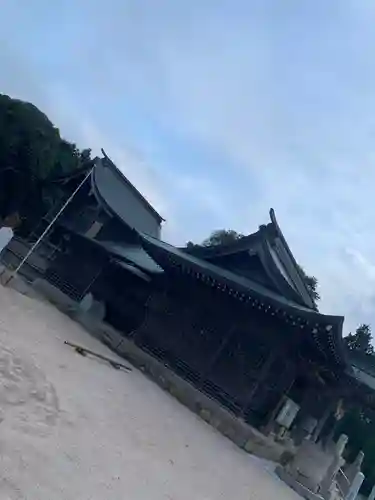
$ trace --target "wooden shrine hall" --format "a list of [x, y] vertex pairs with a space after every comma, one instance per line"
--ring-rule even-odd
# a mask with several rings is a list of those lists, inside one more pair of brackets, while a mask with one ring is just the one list
[[[204, 393], [250, 424], [260, 429], [271, 430], [288, 401], [288, 427], [299, 427], [319, 438], [330, 432], [330, 416], [339, 414], [344, 406], [356, 401], [375, 407], [375, 375], [349, 359], [342, 337], [343, 317], [318, 313], [302, 274], [277, 222], [274, 211], [270, 210], [270, 222], [254, 233], [232, 244], [209, 247], [177, 248], [160, 240], [162, 218], [103, 152], [105, 158], [93, 160], [94, 166], [86, 183], [39, 247], [23, 270], [29, 282], [44, 280], [78, 304], [89, 294], [104, 305], [105, 318], [123, 337], [127, 337]], [[57, 178], [56, 183], [61, 199], [46, 217], [40, 231], [45, 228], [62, 203], [87, 175], [86, 169], [73, 177]], [[30, 246], [30, 241], [14, 239], [2, 253], [3, 264], [14, 268]]]
[[148, 299], [144, 323], [131, 334], [136, 344], [159, 358], [195, 386], [252, 425], [270, 431], [287, 400], [295, 413], [288, 423], [301, 428], [318, 438], [332, 430], [327, 424], [331, 415], [339, 419], [343, 404], [357, 400], [373, 406], [373, 389], [360, 368], [353, 368], [342, 338], [343, 316], [322, 315], [317, 310], [307, 288], [301, 271], [279, 227], [273, 210], [270, 210], [270, 224], [261, 226], [258, 231], [230, 245], [210, 247], [197, 247], [190, 250], [176, 248], [146, 234], [140, 235], [144, 249], [164, 271], [155, 277], [155, 287]]

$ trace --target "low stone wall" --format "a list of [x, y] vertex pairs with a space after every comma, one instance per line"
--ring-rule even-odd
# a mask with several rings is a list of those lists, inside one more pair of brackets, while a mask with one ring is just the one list
[[46, 299], [45, 295], [42, 293], [38, 293], [37, 289], [31, 286], [23, 277], [18, 274], [14, 276], [12, 273], [12, 271], [0, 264], [0, 284], [9, 288], [13, 289], [22, 294], [34, 298], [41, 300]]
[[63, 313], [69, 313], [72, 311], [76, 311], [78, 307], [78, 303], [73, 300], [56, 287], [44, 279], [38, 277], [33, 283], [31, 288], [41, 295], [51, 303], [60, 309]]

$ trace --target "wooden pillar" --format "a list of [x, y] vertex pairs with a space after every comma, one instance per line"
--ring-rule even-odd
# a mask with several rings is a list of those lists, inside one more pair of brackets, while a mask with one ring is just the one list
[[316, 442], [319, 440], [320, 434], [322, 431], [329, 417], [334, 410], [336, 403], [337, 405], [337, 400], [335, 399], [329, 403], [324, 411], [324, 412], [322, 416], [319, 420], [317, 425], [313, 433], [312, 438], [313, 441]]
[[220, 345], [216, 351], [214, 353], [212, 357], [208, 362], [205, 371], [202, 373], [201, 378], [201, 383], [207, 378], [214, 367], [214, 366], [227, 346], [233, 335], [236, 329], [236, 325], [234, 325], [229, 328]]
[[255, 383], [251, 389], [247, 398], [246, 397], [246, 402], [241, 410], [240, 417], [243, 417], [249, 408], [260, 386], [266, 379], [272, 365], [276, 357], [275, 351], [272, 348], [271, 351], [267, 357], [262, 367], [259, 375]]
[[82, 293], [82, 297], [83, 297], [90, 291], [92, 287], [99, 277], [103, 272], [105, 268], [107, 263], [105, 262], [106, 263], [102, 264], [94, 275], [95, 276], [91, 277], [89, 282]]
[[[153, 315], [154, 313], [150, 310], [152, 302], [157, 298], [158, 292], [152, 292], [148, 297], [145, 304], [145, 313], [144, 318], [141, 324], [136, 329], [129, 333], [129, 337], [132, 339], [135, 344], [139, 345], [141, 342], [142, 332], [150, 328], [150, 323], [152, 327], [153, 321], [154, 320]], [[166, 293], [164, 290], [163, 294], [165, 297]]]
[[295, 381], [295, 377], [293, 377], [290, 381], [290, 382], [284, 393], [281, 397], [279, 401], [272, 412], [265, 426], [263, 427], [262, 432], [267, 435], [270, 434], [273, 429], [276, 417], [277, 417], [287, 399], [288, 396], [287, 396]]

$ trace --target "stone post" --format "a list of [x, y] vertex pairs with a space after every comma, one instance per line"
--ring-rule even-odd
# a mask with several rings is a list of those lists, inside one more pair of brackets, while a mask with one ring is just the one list
[[330, 416], [334, 411], [337, 405], [337, 396], [335, 397], [331, 397], [331, 399], [324, 411], [323, 414], [319, 420], [312, 436], [312, 439], [316, 442], [320, 441], [320, 436], [322, 431], [326, 424]]
[[361, 471], [362, 464], [364, 459], [364, 455], [363, 451], [360, 451], [355, 459], [352, 463], [347, 465], [344, 469], [344, 472], [349, 481], [350, 485], [352, 483], [355, 477], [359, 471]]
[[368, 498], [368, 500], [375, 500], [375, 484], [372, 489]]
[[341, 456], [342, 456], [344, 450], [346, 445], [348, 442], [348, 436], [345, 434], [341, 434], [336, 444], [335, 449], [335, 454]]
[[338, 425], [338, 421], [335, 416], [331, 415], [329, 416], [332, 417], [332, 422], [330, 426], [330, 432], [323, 438], [322, 443], [323, 447], [327, 449], [328, 449], [332, 446], [334, 442], [333, 438], [336, 431], [336, 429]]
[[357, 472], [357, 473], [352, 483], [346, 496], [345, 496], [344, 500], [355, 500], [357, 499], [360, 488], [364, 480], [364, 474], [361, 472]]
[[342, 465], [343, 461], [342, 455], [346, 445], [348, 441], [348, 435], [342, 434], [339, 438], [333, 451], [334, 457], [332, 462], [328, 468], [326, 473], [324, 477], [319, 486], [319, 492], [323, 497], [327, 499], [331, 498], [331, 491], [334, 486], [336, 477], [339, 470]]

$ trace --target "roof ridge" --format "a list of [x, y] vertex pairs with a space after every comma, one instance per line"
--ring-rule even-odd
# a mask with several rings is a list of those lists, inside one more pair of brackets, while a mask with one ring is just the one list
[[[275, 229], [279, 238], [281, 241], [287, 253], [293, 264], [296, 269], [297, 274], [306, 292], [310, 298], [312, 303], [314, 303], [314, 301], [304, 279], [303, 272], [301, 267], [296, 260], [286, 240], [276, 219], [275, 210], [271, 207], [269, 214], [271, 219], [271, 223]], [[316, 307], [317, 310], [317, 306]]]
[[142, 194], [134, 185], [125, 175], [115, 164], [109, 157], [105, 152], [104, 149], [100, 149], [104, 157], [102, 160], [105, 165], [106, 166], [110, 167], [115, 174], [128, 186], [139, 199], [147, 208], [153, 212], [153, 213], [159, 220], [161, 222], [165, 221], [165, 220]]

